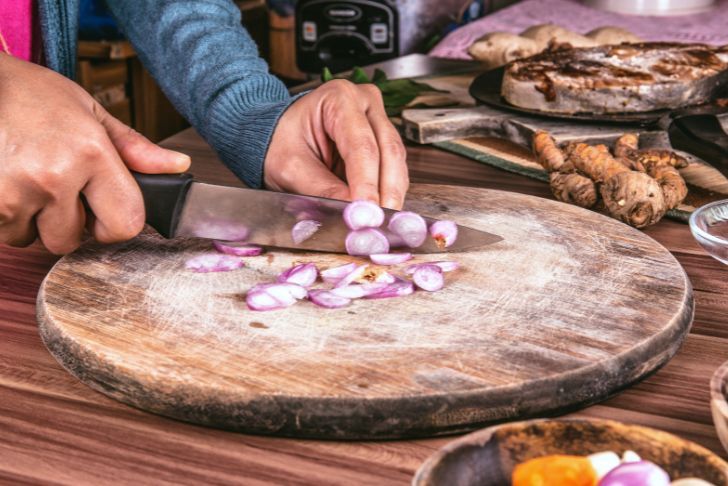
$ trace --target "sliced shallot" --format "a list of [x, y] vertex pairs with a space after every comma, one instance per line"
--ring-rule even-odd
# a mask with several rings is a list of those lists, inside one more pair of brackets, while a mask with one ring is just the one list
[[421, 246], [425, 241], [427, 234], [427, 225], [424, 219], [419, 215], [415, 213], [407, 211], [403, 211], [393, 214], [388, 224], [388, 229], [393, 233], [401, 238], [408, 247], [415, 248]]
[[315, 220], [303, 220], [298, 222], [294, 225], [292, 229], [291, 234], [292, 239], [295, 244], [299, 244], [313, 236], [319, 229], [323, 223]]
[[243, 267], [245, 262], [241, 259], [230, 255], [215, 253], [206, 253], [192, 258], [186, 261], [185, 266], [188, 269], [198, 273], [217, 272], [221, 272], [235, 270]]
[[331, 291], [323, 290], [313, 290], [309, 292], [309, 298], [311, 302], [321, 307], [332, 309], [339, 308], [347, 306], [351, 303], [351, 299], [333, 294]]
[[345, 243], [347, 253], [351, 255], [362, 256], [367, 256], [373, 254], [389, 253], [389, 242], [382, 232], [373, 228], [367, 228], [352, 231], [347, 235]]
[[365, 297], [367, 299], [378, 299], [396, 297], [404, 296], [412, 294], [414, 291], [414, 286], [412, 282], [398, 278], [394, 283], [389, 284], [380, 291]]
[[348, 275], [358, 267], [357, 263], [352, 263], [351, 263], [329, 268], [320, 272], [320, 274], [324, 282], [335, 284]]
[[352, 270], [337, 281], [335, 285], [337, 287], [343, 287], [348, 285], [364, 277], [369, 268], [369, 264], [364, 264], [358, 265], [354, 264], [355, 266]]
[[438, 247], [442, 249], [449, 247], [456, 241], [458, 233], [457, 225], [453, 221], [445, 220], [437, 221], [432, 224], [429, 229], [430, 234], [434, 239]]
[[305, 299], [308, 295], [307, 290], [299, 285], [288, 283], [279, 283], [275, 284], [260, 284], [249, 290], [246, 296], [246, 303], [251, 310], [262, 311], [280, 309], [288, 307], [292, 305], [298, 300]]
[[348, 227], [352, 230], [357, 230], [365, 228], [377, 228], [381, 226], [384, 220], [384, 211], [376, 204], [372, 202], [364, 200], [358, 200], [350, 203], [346, 206], [343, 212], [343, 218]]
[[405, 268], [405, 273], [409, 275], [413, 274], [420, 266], [425, 265], [433, 265], [438, 267], [444, 272], [448, 272], [456, 270], [459, 268], [459, 263], [452, 261], [433, 261], [435, 262], [419, 263], [410, 265]]
[[442, 270], [436, 265], [421, 264], [414, 272], [412, 276], [414, 284], [421, 289], [431, 292], [440, 290], [444, 285], [444, 279]]
[[263, 250], [261, 246], [246, 243], [244, 242], [225, 242], [216, 240], [212, 242], [214, 247], [218, 252], [229, 255], [242, 256], [256, 256], [261, 254]]
[[373, 282], [375, 283], [356, 284], [352, 284], [341, 287], [334, 288], [329, 292], [335, 295], [352, 299], [356, 299], [380, 292], [389, 285], [389, 283], [381, 282]]
[[303, 287], [307, 288], [314, 284], [318, 276], [318, 270], [314, 263], [302, 263], [294, 266], [281, 273], [276, 280], [281, 283], [290, 283], [299, 285]]
[[410, 253], [389, 253], [385, 254], [374, 254], [370, 255], [370, 259], [371, 259], [373, 263], [381, 265], [395, 265], [403, 263], [411, 259], [413, 255]]

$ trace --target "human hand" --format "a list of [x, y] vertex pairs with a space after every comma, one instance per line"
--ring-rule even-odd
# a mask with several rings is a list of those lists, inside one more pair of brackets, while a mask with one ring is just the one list
[[[57, 254], [69, 253], [80, 244], [85, 226], [98, 241], [106, 243], [130, 239], [140, 232], [144, 225], [145, 213], [141, 193], [129, 170], [147, 173], [173, 173], [186, 171], [190, 163], [189, 156], [158, 147], [110, 115], [78, 85], [50, 70], [0, 53], [0, 188], [0, 242], [15, 246], [26, 246], [39, 238], [48, 250]], [[83, 195], [91, 212], [87, 214], [81, 196]]]
[[366, 199], [393, 209], [401, 209], [409, 184], [405, 148], [398, 133], [387, 117], [379, 90], [372, 84], [356, 85], [344, 80], [332, 80], [294, 102], [282, 115], [273, 134], [264, 164], [264, 180], [266, 187], [274, 190], [346, 200]]

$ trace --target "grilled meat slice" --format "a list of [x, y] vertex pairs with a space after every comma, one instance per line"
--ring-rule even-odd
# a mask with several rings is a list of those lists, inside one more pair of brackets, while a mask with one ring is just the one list
[[567, 114], [580, 113], [604, 114], [613, 113], [642, 112], [693, 105], [709, 101], [728, 80], [728, 46], [716, 47], [698, 44], [654, 43], [638, 43], [588, 48], [569, 48], [547, 51], [529, 58], [513, 62], [506, 66], [501, 92], [506, 101], [518, 107], [546, 112]]

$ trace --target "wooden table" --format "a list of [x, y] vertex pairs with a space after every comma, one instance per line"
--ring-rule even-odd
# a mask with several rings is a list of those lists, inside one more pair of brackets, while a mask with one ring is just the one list
[[[334, 442], [249, 436], [185, 424], [129, 408], [87, 388], [62, 369], [40, 343], [35, 320], [35, 299], [39, 284], [56, 259], [37, 246], [27, 249], [1, 248], [0, 253], [0, 482], [86, 484], [90, 483], [183, 484], [220, 483], [269, 484], [407, 484], [423, 460], [451, 439], [372, 442]], [[688, 226], [666, 219], [646, 231], [673, 252], [689, 274], [695, 289], [696, 311], [692, 332], [678, 355], [656, 374], [603, 403], [575, 413], [575, 416], [607, 418], [659, 428], [695, 441], [725, 456], [715, 433], [710, 415], [708, 384], [711, 374], [728, 356], [728, 268], [707, 256], [691, 237]], [[464, 158], [428, 147], [408, 146], [412, 181], [480, 186], [551, 198], [548, 187], [543, 183], [495, 169]], [[236, 184], [234, 176], [218, 162], [212, 151], [191, 129], [170, 138], [164, 145], [186, 152], [193, 157], [193, 173], [203, 181]]]

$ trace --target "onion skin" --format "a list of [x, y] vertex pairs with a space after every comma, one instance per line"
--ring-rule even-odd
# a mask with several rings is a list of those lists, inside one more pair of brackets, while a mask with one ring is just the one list
[[412, 253], [388, 253], [386, 254], [374, 254], [370, 255], [370, 258], [373, 263], [380, 265], [395, 265], [400, 264], [412, 259]]
[[457, 226], [453, 221], [445, 220], [441, 220], [433, 223], [429, 229], [431, 235], [440, 249], [443, 249], [451, 246], [457, 240], [458, 230]]
[[422, 264], [413, 272], [413, 282], [418, 288], [430, 292], [440, 291], [444, 285], [444, 279], [442, 270], [438, 267], [434, 265]]
[[355, 256], [368, 256], [372, 254], [380, 254], [389, 252], [389, 243], [385, 235], [379, 230], [372, 228], [352, 230], [346, 237], [345, 246], [348, 254]]
[[648, 486], [670, 486], [670, 480], [669, 475], [661, 468], [655, 464], [648, 461], [632, 462], [624, 463], [612, 470], [599, 482], [599, 486], [629, 486], [633, 485]]
[[351, 304], [351, 299], [333, 294], [332, 292], [324, 290], [314, 290], [309, 293], [309, 298], [311, 302], [318, 306], [330, 309], [345, 307]]
[[421, 246], [424, 242], [427, 236], [427, 223], [421, 216], [415, 213], [407, 211], [401, 211], [391, 216], [387, 229], [403, 240], [405, 244], [411, 248], [415, 248]]
[[352, 230], [358, 230], [366, 228], [377, 228], [381, 226], [384, 221], [385, 215], [381, 207], [372, 202], [364, 200], [358, 200], [350, 203], [346, 206], [343, 212], [343, 218], [346, 225]]
[[215, 240], [213, 242], [213, 246], [218, 252], [229, 255], [240, 256], [259, 256], [263, 251], [262, 247], [258, 246], [259, 245], [248, 244], [244, 242], [226, 242]]
[[236, 270], [244, 266], [244, 260], [230, 255], [215, 253], [207, 253], [191, 258], [185, 262], [185, 267], [189, 270], [199, 273], [205, 273], [220, 272]]
[[318, 270], [314, 263], [305, 263], [296, 265], [278, 275], [278, 282], [283, 283], [290, 283], [299, 285], [306, 288], [312, 286], [316, 281], [318, 277]]

